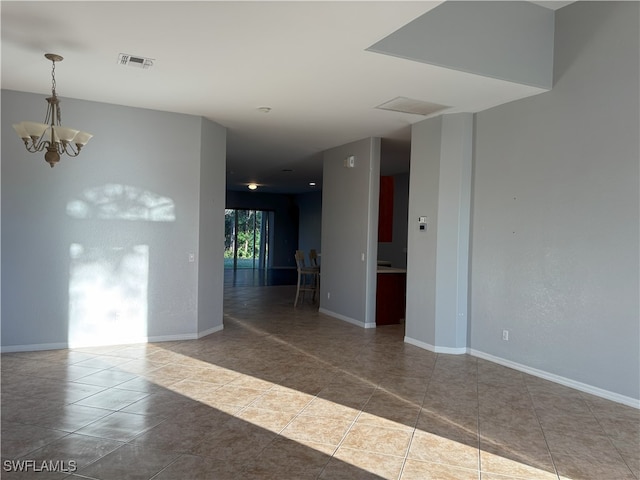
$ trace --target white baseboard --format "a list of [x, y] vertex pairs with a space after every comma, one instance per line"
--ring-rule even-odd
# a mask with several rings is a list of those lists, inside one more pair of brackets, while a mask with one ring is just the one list
[[622, 395], [583, 383], [521, 364], [473, 349], [467, 348], [459, 348], [439, 347], [405, 336], [404, 341], [409, 344], [416, 346], [435, 353], [454, 354], [462, 354], [467, 353], [475, 357], [480, 358], [498, 364], [556, 383], [587, 393], [619, 403], [635, 408], [640, 409], [640, 400]]
[[319, 312], [335, 318], [358, 326], [366, 329], [369, 328], [376, 328], [376, 324], [371, 322], [367, 323], [362, 322], [357, 320], [337, 313], [323, 308], [319, 308]]
[[465, 347], [456, 348], [458, 347], [446, 347], [436, 346], [423, 342], [417, 340], [410, 337], [404, 336], [404, 342], [424, 349], [432, 352], [437, 353], [451, 354], [458, 355], [468, 353], [468, 349]]
[[18, 345], [4, 346], [0, 347], [0, 353], [24, 352], [31, 351], [54, 350], [64, 349], [68, 348], [68, 343], [48, 343], [46, 344]]
[[470, 348], [469, 353], [474, 356], [495, 363], [556, 383], [587, 393], [635, 408], [640, 409], [640, 400], [629, 397], [596, 387], [564, 377], [534, 368], [479, 351]]
[[146, 339], [146, 343], [151, 343], [172, 341], [193, 340], [197, 339], [198, 337], [196, 333], [191, 333], [187, 334], [167, 335], [147, 337]]
[[203, 331], [202, 332], [198, 332], [197, 337], [198, 338], [202, 338], [209, 335], [223, 330], [224, 329], [224, 325], [220, 325]]
[[[109, 346], [105, 344], [79, 345], [70, 346], [68, 343], [47, 343], [45, 344], [13, 345], [0, 347], [0, 353], [6, 353], [21, 352], [36, 351], [81, 348], [87, 348], [103, 346]], [[224, 327], [220, 326], [201, 333], [200, 336], [197, 334], [187, 334], [167, 335], [144, 337], [119, 342], [114, 345], [132, 345], [144, 343], [151, 343], [172, 341], [195, 340], [201, 337], [222, 329]]]

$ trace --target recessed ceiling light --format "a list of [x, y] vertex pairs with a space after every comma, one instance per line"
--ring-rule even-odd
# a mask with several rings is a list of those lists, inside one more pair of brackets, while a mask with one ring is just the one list
[[251, 190], [256, 190], [258, 186], [254, 183], [250, 183], [249, 185], [248, 183], [248, 188]]
[[271, 113], [269, 112], [273, 109], [271, 107], [265, 106], [260, 106], [262, 107], [258, 107], [257, 110], [263, 113]]
[[315, 187], [316, 186], [316, 182], [309, 182], [309, 186]]

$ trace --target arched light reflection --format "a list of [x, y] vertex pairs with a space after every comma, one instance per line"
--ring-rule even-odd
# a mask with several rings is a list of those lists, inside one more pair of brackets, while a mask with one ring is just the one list
[[134, 186], [117, 184], [108, 184], [84, 190], [80, 198], [70, 200], [67, 204], [66, 211], [70, 217], [78, 219], [93, 219], [168, 222], [175, 221], [175, 205], [172, 199], [154, 193]]

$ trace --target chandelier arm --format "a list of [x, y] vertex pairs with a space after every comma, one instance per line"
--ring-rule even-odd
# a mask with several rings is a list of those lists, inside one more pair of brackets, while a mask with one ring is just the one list
[[71, 157], [75, 157], [79, 155], [81, 148], [81, 146], [77, 144], [75, 146], [75, 150], [72, 143], [66, 141], [62, 141], [58, 149], [60, 154], [64, 153]]
[[37, 137], [32, 137], [29, 139], [24, 139], [23, 138], [26, 150], [31, 153], [36, 153], [41, 152], [47, 148], [50, 143], [49, 140], [45, 140], [44, 135], [38, 139]]

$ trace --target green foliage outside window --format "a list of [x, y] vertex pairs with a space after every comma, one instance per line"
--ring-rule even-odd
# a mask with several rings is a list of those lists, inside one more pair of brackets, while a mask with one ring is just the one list
[[[254, 210], [237, 210], [227, 209], [225, 212], [225, 247], [224, 258], [233, 258], [234, 254], [234, 242], [237, 238], [237, 255], [238, 259], [251, 259], [259, 257], [261, 227], [263, 212]], [[237, 212], [237, 232], [234, 231], [236, 225], [235, 216]]]

